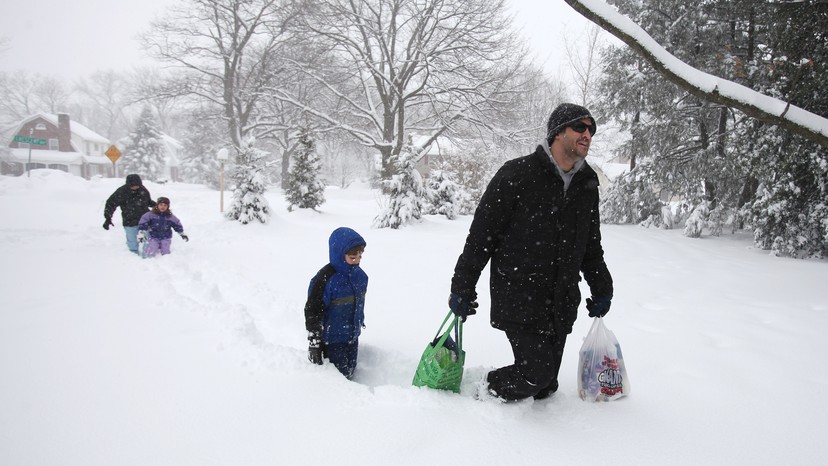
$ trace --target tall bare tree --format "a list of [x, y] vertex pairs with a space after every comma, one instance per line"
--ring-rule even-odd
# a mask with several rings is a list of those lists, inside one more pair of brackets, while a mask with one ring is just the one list
[[[281, 46], [287, 11], [281, 0], [189, 0], [171, 7], [167, 14], [153, 22], [151, 30], [141, 38], [151, 55], [184, 70], [184, 77], [157, 94], [187, 95], [214, 103], [223, 109], [223, 115], [227, 123], [227, 137], [236, 152], [236, 199], [227, 216], [236, 220], [256, 218], [263, 222], [267, 221], [263, 192], [252, 193], [238, 192], [252, 186], [263, 190], [261, 173], [264, 168], [264, 161], [252, 145], [256, 137], [255, 126], [263, 89], [271, 85], [278, 75], [276, 49]], [[240, 200], [256, 197], [256, 203], [246, 204]], [[244, 212], [249, 207], [254, 209], [254, 213]]]
[[513, 129], [505, 130], [498, 126], [498, 114], [509, 106], [521, 93], [513, 77], [520, 71], [526, 52], [509, 32], [510, 22], [504, 12], [504, 0], [327, 0], [311, 2], [301, 24], [308, 41], [316, 41], [325, 48], [328, 59], [320, 66], [309, 67], [301, 59], [292, 62], [297, 68], [322, 85], [327, 96], [326, 107], [311, 106], [285, 88], [273, 89], [277, 96], [302, 108], [319, 119], [344, 131], [382, 155], [382, 179], [390, 179], [394, 170], [391, 160], [400, 153], [411, 134], [426, 136], [422, 146], [428, 145], [440, 135], [456, 130], [461, 122], [470, 122], [500, 135], [509, 135]]
[[588, 108], [593, 108], [596, 97], [595, 89], [597, 80], [600, 74], [600, 34], [603, 29], [592, 23], [583, 34], [576, 36], [573, 41], [568, 34], [564, 39], [566, 52], [573, 76], [578, 103]]
[[[0, 127], [16, 123], [25, 118], [39, 112], [54, 112], [59, 107], [63, 106], [68, 100], [69, 94], [65, 88], [53, 77], [37, 74], [31, 75], [22, 71], [11, 73], [0, 72]], [[60, 111], [66, 110], [60, 107]]]
[[[78, 80], [75, 87], [76, 93], [75, 105], [72, 111], [73, 116], [84, 122], [88, 127], [93, 128], [114, 142], [128, 134], [131, 129], [127, 109], [132, 105], [129, 97], [130, 83], [126, 75], [111, 70], [107, 71], [98, 71], [85, 78]], [[135, 108], [132, 112], [137, 113], [141, 108]]]

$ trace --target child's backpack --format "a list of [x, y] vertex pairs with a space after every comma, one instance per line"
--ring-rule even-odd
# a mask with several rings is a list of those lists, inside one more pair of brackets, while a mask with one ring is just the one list
[[309, 332], [319, 332], [322, 328], [322, 324], [324, 308], [323, 296], [325, 288], [330, 278], [335, 272], [334, 267], [329, 263], [318, 271], [316, 275], [304, 309], [306, 324], [306, 330]]

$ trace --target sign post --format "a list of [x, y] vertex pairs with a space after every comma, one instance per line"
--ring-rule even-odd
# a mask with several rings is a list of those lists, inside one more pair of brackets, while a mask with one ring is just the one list
[[[32, 149], [31, 147], [33, 144], [42, 145], [46, 145], [48, 141], [44, 139], [15, 135], [13, 139], [16, 142], [25, 143], [29, 144], [28, 158], [27, 169], [27, 177], [30, 177]], [[34, 130], [33, 128], [29, 130], [30, 137]]]
[[112, 145], [105, 151], [105, 155], [110, 159], [113, 164], [113, 169], [115, 177], [119, 176], [118, 175], [117, 170], [115, 163], [122, 155], [121, 151], [114, 145]]
[[224, 169], [225, 161], [229, 159], [228, 150], [225, 148], [223, 148], [218, 151], [217, 156], [220, 162], [220, 212], [224, 213], [223, 212], [224, 183]]

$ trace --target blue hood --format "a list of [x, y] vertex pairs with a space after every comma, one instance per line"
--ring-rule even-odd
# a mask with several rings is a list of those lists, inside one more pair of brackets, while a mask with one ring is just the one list
[[342, 272], [347, 273], [352, 267], [345, 262], [345, 253], [353, 247], [361, 245], [366, 246], [365, 240], [354, 230], [346, 227], [340, 227], [333, 231], [329, 239], [329, 260], [336, 270]]

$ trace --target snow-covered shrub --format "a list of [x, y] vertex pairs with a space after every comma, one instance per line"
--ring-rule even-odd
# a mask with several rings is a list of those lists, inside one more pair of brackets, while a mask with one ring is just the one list
[[697, 238], [701, 237], [704, 228], [707, 222], [710, 211], [706, 203], [702, 203], [697, 205], [688, 218], [685, 223], [685, 227], [683, 232], [685, 236], [692, 238]]
[[415, 168], [415, 154], [411, 151], [410, 147], [406, 147], [396, 158], [394, 162], [397, 169], [397, 174], [393, 175], [391, 179], [382, 183], [388, 194], [386, 199], [387, 203], [381, 207], [381, 211], [374, 221], [373, 226], [377, 228], [389, 228], [396, 229], [415, 220], [422, 219], [424, 188], [422, 179], [419, 173]]
[[426, 194], [423, 212], [430, 215], [444, 215], [450, 220], [456, 219], [464, 205], [468, 203], [468, 195], [463, 188], [455, 180], [455, 174], [451, 171], [440, 169], [432, 170], [426, 181], [425, 190]]

